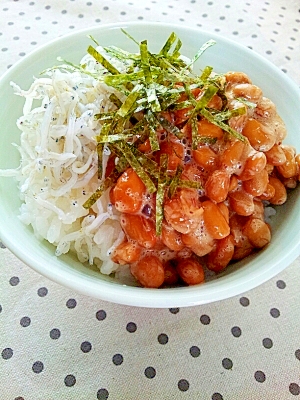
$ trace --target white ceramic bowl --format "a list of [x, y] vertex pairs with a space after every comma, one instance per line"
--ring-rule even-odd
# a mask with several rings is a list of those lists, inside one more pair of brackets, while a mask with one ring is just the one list
[[[240, 294], [261, 284], [276, 275], [291, 263], [300, 254], [300, 204], [299, 187], [291, 193], [286, 204], [278, 208], [274, 219], [272, 240], [270, 245], [259, 253], [249, 257], [227, 268], [226, 272], [211, 281], [199, 286], [167, 289], [148, 289], [121, 285], [112, 279], [84, 266], [71, 254], [57, 258], [54, 254], [54, 247], [45, 241], [39, 242], [33, 234], [31, 229], [21, 223], [18, 218], [20, 203], [16, 181], [0, 177], [0, 237], [5, 244], [18, 258], [38, 272], [54, 281], [90, 296], [117, 303], [135, 306], [150, 307], [179, 307], [203, 304], [223, 299]], [[287, 76], [273, 65], [251, 50], [215, 34], [181, 26], [155, 23], [139, 23], [135, 22], [94, 27], [67, 35], [50, 42], [33, 52], [9, 69], [0, 81], [0, 169], [18, 167], [19, 159], [18, 151], [10, 144], [18, 141], [19, 133], [15, 123], [22, 111], [23, 99], [14, 95], [9, 82], [14, 81], [23, 88], [28, 88], [33, 78], [46, 68], [56, 64], [58, 55], [77, 64], [84, 54], [90, 42], [86, 35], [91, 34], [103, 45], [115, 45], [134, 51], [137, 47], [120, 31], [121, 26], [138, 40], [148, 39], [150, 50], [158, 51], [172, 31], [176, 32], [183, 42], [182, 53], [191, 58], [204, 42], [212, 38], [216, 40], [217, 44], [205, 52], [201, 59], [201, 66], [212, 65], [217, 72], [225, 72], [229, 70], [243, 71], [248, 74], [254, 83], [263, 89], [265, 95], [273, 100], [288, 129], [288, 143], [297, 147], [299, 153], [300, 96], [299, 89]]]

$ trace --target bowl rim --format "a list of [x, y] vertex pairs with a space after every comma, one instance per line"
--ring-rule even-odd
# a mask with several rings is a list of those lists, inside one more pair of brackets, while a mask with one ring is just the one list
[[28, 58], [44, 50], [45, 48], [50, 47], [57, 42], [79, 35], [83, 35], [84, 34], [89, 35], [91, 31], [96, 31], [114, 30], [127, 27], [131, 28], [145, 26], [152, 27], [167, 28], [192, 32], [197, 32], [209, 36], [213, 39], [219, 39], [240, 49], [244, 52], [248, 52], [248, 54], [255, 54], [255, 56], [266, 64], [271, 68], [273, 68], [278, 72], [300, 91], [300, 90], [294, 80], [287, 75], [270, 61], [254, 50], [232, 39], [215, 32], [212, 32], [206, 29], [202, 29], [201, 27], [192, 27], [177, 23], [144, 20], [140, 21], [131, 20], [131, 21], [114, 22], [106, 23], [99, 25], [93, 25], [88, 28], [80, 28], [68, 33], [62, 34], [57, 37], [50, 40], [29, 51], [24, 57], [18, 60], [0, 76], [0, 82], [6, 76], [23, 64], [27, 62]]
[[[214, 281], [207, 282], [199, 291], [199, 286], [191, 286], [182, 288], [150, 289], [128, 286], [105, 281], [100, 282], [87, 275], [83, 276], [74, 270], [66, 275], [65, 271], [57, 269], [45, 268], [41, 265], [41, 259], [37, 259], [31, 254], [21, 249], [14, 240], [14, 235], [7, 232], [0, 223], [0, 231], [1, 239], [7, 248], [23, 262], [37, 272], [57, 283], [89, 296], [115, 303], [133, 306], [157, 308], [193, 306], [223, 300], [240, 294], [262, 284], [279, 273], [300, 254], [300, 234], [299, 240], [294, 242], [282, 258], [249, 275], [247, 280], [238, 281], [240, 276], [238, 272], [229, 287], [222, 277]], [[256, 52], [226, 37], [195, 27], [188, 27], [183, 25], [168, 23], [141, 21], [133, 21], [129, 22], [119, 22], [93, 26], [75, 31], [62, 35], [47, 42], [32, 51], [9, 68], [0, 78], [0, 83], [28, 62], [27, 60], [44, 51], [63, 40], [97, 31], [115, 30], [126, 27], [132, 29], [146, 25], [153, 28], [168, 28], [179, 32], [200, 33], [228, 44], [247, 53], [252, 54], [271, 69], [281, 73], [286, 82], [293, 87], [298, 89], [294, 81], [281, 71], [272, 63]]]

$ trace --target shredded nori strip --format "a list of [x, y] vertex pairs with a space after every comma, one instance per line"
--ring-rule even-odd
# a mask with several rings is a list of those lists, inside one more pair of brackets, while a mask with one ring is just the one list
[[165, 193], [168, 181], [167, 177], [168, 155], [163, 153], [160, 157], [159, 177], [158, 180], [156, 198], [156, 235], [159, 236], [161, 235], [162, 225], [164, 215], [163, 208]]
[[216, 42], [214, 40], [210, 39], [210, 40], [203, 44], [199, 50], [188, 65], [187, 66], [186, 68], [190, 68], [201, 56], [208, 48], [216, 44]]
[[126, 100], [122, 103], [122, 105], [117, 112], [117, 114], [121, 117], [125, 117], [133, 113], [135, 109], [134, 107], [139, 96], [139, 92], [137, 91], [133, 91], [127, 96]]
[[117, 108], [120, 108], [122, 104], [121, 100], [117, 97], [115, 93], [113, 93], [109, 96], [109, 100], [113, 103], [114, 103]]
[[175, 33], [173, 32], [172, 32], [167, 40], [159, 53], [159, 55], [161, 55], [166, 56], [169, 51], [171, 48], [173, 44], [176, 40], [177, 37]]
[[157, 179], [158, 177], [158, 172], [159, 166], [157, 162], [148, 157], [143, 153], [139, 151], [136, 147], [132, 146], [131, 145], [131, 150], [134, 155], [138, 161], [143, 167], [148, 174], [152, 177]]
[[98, 143], [111, 143], [122, 140], [127, 140], [131, 137], [133, 137], [133, 135], [131, 134], [122, 133], [114, 134], [103, 134], [101, 130], [101, 132], [99, 136], [96, 136], [96, 139]]
[[205, 90], [204, 92], [198, 101], [195, 107], [194, 112], [197, 112], [207, 106], [209, 102], [218, 91], [220, 89], [214, 85], [209, 85]]
[[102, 143], [97, 143], [97, 147], [98, 163], [98, 179], [101, 180], [102, 178], [102, 174], [103, 170], [102, 165], [103, 151], [103, 147], [104, 147]]
[[116, 169], [114, 169], [112, 173], [107, 177], [106, 177], [97, 189], [88, 199], [83, 205], [83, 207], [87, 209], [91, 208], [94, 204], [103, 194], [107, 189], [115, 184], [117, 180], [120, 175], [120, 172]]
[[210, 76], [213, 70], [213, 67], [210, 66], [206, 66], [203, 70], [201, 75], [200, 78], [201, 81], [206, 81]]
[[157, 118], [162, 127], [169, 133], [173, 134], [180, 139], [182, 139], [184, 135], [182, 131], [169, 121], [161, 115], [158, 115]]
[[150, 194], [156, 192], [157, 189], [155, 185], [143, 167], [133, 153], [129, 145], [125, 143], [121, 142], [117, 143], [116, 142], [116, 147], [121, 151], [126, 159], [130, 165], [135, 171], [145, 185], [147, 189]]
[[116, 111], [110, 111], [108, 112], [98, 113], [94, 115], [94, 118], [97, 120], [102, 121], [100, 122], [104, 121], [108, 122], [109, 121], [111, 122], [114, 117], [115, 117]]
[[99, 42], [91, 35], [87, 35], [87, 37], [91, 39], [97, 46], [99, 46]]
[[181, 174], [182, 174], [183, 168], [181, 165], [178, 165], [176, 170], [175, 174], [171, 180], [169, 185], [169, 189], [168, 194], [169, 198], [172, 198], [174, 195], [179, 183]]
[[140, 44], [126, 31], [122, 28], [121, 27], [121, 31], [131, 40], [138, 45]]
[[102, 55], [93, 47], [91, 46], [89, 46], [87, 50], [88, 53], [93, 57], [106, 69], [111, 73], [115, 75], [115, 74], [119, 74], [119, 71]]
[[253, 109], [257, 106], [256, 103], [254, 103], [244, 98], [238, 97], [240, 98], [236, 98], [236, 100], [242, 103], [248, 107], [252, 109]]
[[184, 188], [188, 188], [195, 189], [199, 190], [203, 188], [200, 182], [188, 180], [179, 180], [178, 183], [178, 187]]
[[129, 83], [133, 81], [137, 81], [143, 78], [143, 71], [136, 71], [138, 72], [127, 73], [129, 74], [121, 73], [117, 74], [119, 75], [105, 75], [103, 79], [105, 83], [109, 86], [111, 86], [121, 90], [121, 86], [125, 84], [125, 83]]
[[203, 144], [211, 145], [216, 143], [217, 142], [217, 138], [215, 137], [211, 137], [198, 135], [196, 139], [197, 146], [198, 145], [205, 145]]
[[149, 60], [148, 53], [147, 41], [145, 40], [141, 42], [140, 47], [141, 63], [141, 67], [143, 71], [146, 85], [149, 85], [152, 81], [152, 77], [151, 73]]
[[160, 148], [157, 136], [157, 129], [158, 125], [157, 121], [151, 111], [148, 111], [145, 117], [148, 123], [149, 134], [149, 138], [151, 149], [152, 151], [156, 151], [160, 149]]
[[212, 114], [206, 109], [201, 109], [200, 112], [208, 121], [214, 124], [219, 127], [223, 130], [227, 132], [236, 138], [244, 142], [246, 141], [246, 140], [245, 136], [244, 136], [237, 131], [233, 129], [228, 125], [221, 121], [216, 120]]
[[192, 133], [192, 146], [193, 150], [197, 149], [198, 141], [198, 136], [199, 138], [198, 131], [198, 122], [197, 115], [193, 115], [189, 120], [191, 125]]
[[239, 107], [239, 108], [228, 110], [222, 112], [214, 113], [213, 115], [216, 121], [226, 121], [233, 117], [244, 115], [247, 111], [246, 112], [246, 107]]

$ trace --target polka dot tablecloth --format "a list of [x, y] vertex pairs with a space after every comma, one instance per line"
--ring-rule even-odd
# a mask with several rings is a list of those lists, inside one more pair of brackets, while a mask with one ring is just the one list
[[[284, 400], [300, 398], [300, 257], [279, 275], [256, 289], [224, 301], [196, 307], [165, 309], [143, 309], [112, 304], [84, 296], [60, 286], [37, 274], [17, 259], [0, 243], [0, 400], [15, 400], [131, 399], [138, 400], [163, 399], [238, 400]], [[0, 0], [0, 74], [4, 73], [10, 66], [40, 45], [56, 37], [84, 27], [113, 22], [135, 20], [171, 22], [196, 27], [221, 34], [251, 48], [270, 60], [300, 85], [300, 7], [299, 0], [239, 1], [165, 0], [106, 0], [63, 0], [10, 1]]]

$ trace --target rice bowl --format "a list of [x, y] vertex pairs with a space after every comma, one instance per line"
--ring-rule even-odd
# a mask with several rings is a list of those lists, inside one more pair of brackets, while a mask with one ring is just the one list
[[[270, 245], [262, 252], [246, 259], [234, 265], [216, 279], [199, 287], [153, 290], [127, 286], [121, 280], [120, 284], [112, 278], [97, 273], [95, 269], [82, 264], [87, 259], [85, 254], [78, 262], [71, 253], [56, 258], [52, 246], [44, 242], [38, 247], [39, 239], [33, 236], [32, 231], [21, 223], [18, 218], [20, 204], [16, 182], [1, 178], [1, 238], [7, 246], [28, 265], [52, 279], [89, 295], [115, 302], [132, 305], [155, 307], [163, 307], [184, 306], [205, 303], [225, 298], [243, 292], [269, 279], [289, 264], [299, 253], [299, 233], [297, 228], [299, 201], [299, 188], [292, 193], [287, 203], [277, 213], [274, 223], [274, 236]], [[219, 70], [225, 71], [234, 69], [248, 72], [254, 82], [261, 86], [269, 97], [273, 99], [287, 125], [289, 143], [297, 145], [296, 128], [299, 118], [298, 106], [299, 92], [295, 85], [283, 74], [270, 64], [250, 51], [220, 37], [196, 30], [157, 24], [125, 24], [121, 25], [139, 40], [149, 36], [153, 28], [157, 29], [154, 42], [160, 47], [162, 37], [166, 37], [173, 29], [189, 46], [184, 53], [191, 57], [203, 42], [213, 37], [221, 48], [225, 48], [234, 55], [237, 50], [241, 56], [236, 64], [230, 56], [220, 59], [218, 51], [203, 55]], [[58, 39], [33, 53], [6, 73], [1, 82], [4, 91], [8, 91], [9, 81], [15, 81], [23, 87], [31, 82], [31, 76], [55, 64], [55, 57], [60, 56], [77, 63], [84, 53], [88, 43], [87, 34], [100, 39], [105, 44], [116, 44], [121, 47], [124, 39], [119, 31], [120, 24], [101, 28], [94, 28]], [[106, 202], [103, 208], [107, 224], [98, 239], [99, 251], [107, 254], [110, 248], [122, 239], [122, 232], [112, 233], [112, 240], [103, 242], [103, 237], [107, 238], [109, 225], [114, 224]], [[12, 138], [6, 138], [2, 150], [0, 168], [16, 168], [18, 164], [18, 155], [16, 151], [9, 161], [5, 155], [14, 152], [11, 146]], [[42, 217], [36, 231], [41, 230], [50, 242], [55, 242], [57, 233], [54, 222], [51, 229], [43, 223], [44, 216], [37, 215], [37, 221]], [[18, 137], [17, 129], [13, 126], [21, 113], [22, 104], [18, 102], [18, 107], [14, 108], [9, 117], [8, 128]], [[57, 255], [66, 253], [66, 241], [60, 240]], [[277, 100], [274, 95], [277, 90], [288, 95], [288, 105], [283, 96]], [[2, 107], [0, 118], [4, 120], [10, 103]], [[24, 210], [23, 220], [30, 218], [32, 210]], [[46, 51], [53, 58], [44, 60], [39, 56]], [[73, 172], [79, 171], [85, 165], [76, 165]], [[7, 229], [10, 220], [14, 222], [12, 231]], [[78, 185], [81, 190], [85, 187], [83, 182]], [[31, 70], [24, 71], [28, 62]], [[11, 95], [12, 101], [16, 102], [15, 96]], [[278, 89], [272, 84], [275, 79]], [[61, 196], [63, 192], [58, 192], [55, 196]], [[79, 45], [72, 47], [72, 43], [79, 43]], [[87, 129], [86, 135], [92, 134]], [[17, 243], [24, 243], [20, 248]]]

